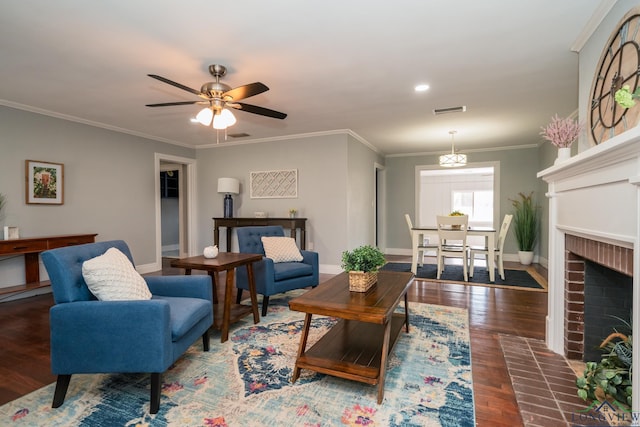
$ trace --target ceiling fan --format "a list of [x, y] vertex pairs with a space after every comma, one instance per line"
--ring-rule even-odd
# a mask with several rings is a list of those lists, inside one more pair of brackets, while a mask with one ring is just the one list
[[285, 119], [287, 114], [266, 108], [244, 103], [237, 101], [254, 96], [269, 90], [267, 86], [260, 82], [256, 82], [234, 88], [220, 82], [220, 78], [226, 75], [227, 70], [225, 66], [215, 64], [209, 66], [209, 71], [215, 78], [215, 82], [204, 83], [199, 91], [155, 74], [148, 74], [148, 76], [198, 96], [201, 100], [146, 104], [147, 107], [159, 107], [183, 105], [207, 105], [196, 115], [196, 121], [206, 126], [212, 125], [216, 129], [225, 129], [229, 126], [235, 124], [236, 120], [229, 108], [278, 119]]

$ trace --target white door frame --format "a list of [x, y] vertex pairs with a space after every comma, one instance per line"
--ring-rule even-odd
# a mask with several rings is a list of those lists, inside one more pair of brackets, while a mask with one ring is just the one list
[[160, 182], [159, 178], [161, 170], [161, 162], [167, 162], [182, 165], [186, 171], [181, 178], [182, 184], [180, 190], [185, 190], [180, 194], [186, 194], [184, 202], [185, 214], [182, 219], [185, 223], [181, 225], [181, 229], [186, 229], [186, 236], [188, 244], [187, 256], [192, 256], [196, 254], [196, 235], [195, 231], [196, 217], [195, 201], [196, 187], [196, 160], [194, 159], [181, 157], [159, 153], [155, 153], [155, 173], [154, 177], [155, 187], [155, 207], [156, 213], [155, 218], [156, 256], [156, 263], [161, 270], [162, 266], [162, 244], [161, 221], [161, 209]]

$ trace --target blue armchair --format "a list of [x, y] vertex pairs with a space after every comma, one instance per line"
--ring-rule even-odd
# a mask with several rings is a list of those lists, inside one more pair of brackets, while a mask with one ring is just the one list
[[208, 275], [188, 276], [152, 276], [144, 278], [152, 295], [151, 300], [119, 301], [100, 301], [91, 293], [82, 275], [82, 262], [103, 254], [111, 247], [117, 248], [134, 263], [129, 249], [124, 241], [117, 240], [53, 249], [42, 253], [42, 258], [51, 281], [55, 305], [50, 310], [51, 358], [52, 372], [58, 376], [52, 405], [55, 409], [63, 404], [72, 374], [87, 373], [151, 373], [150, 413], [155, 414], [159, 409], [161, 390], [161, 375], [201, 336], [205, 352], [209, 350], [209, 329], [213, 322], [212, 291], [211, 279]]
[[[300, 250], [304, 260], [300, 262], [286, 262], [274, 263], [272, 259], [264, 257], [263, 260], [253, 264], [254, 277], [257, 293], [263, 295], [262, 308], [262, 316], [266, 316], [270, 296], [290, 290], [317, 286], [319, 282], [319, 262], [318, 253], [310, 251]], [[266, 236], [284, 237], [284, 229], [280, 226], [259, 226], [255, 227], [242, 227], [237, 229], [239, 249], [240, 253], [266, 254], [260, 237]], [[236, 274], [237, 302], [242, 300], [242, 290], [249, 290], [247, 272], [243, 269], [238, 269]]]

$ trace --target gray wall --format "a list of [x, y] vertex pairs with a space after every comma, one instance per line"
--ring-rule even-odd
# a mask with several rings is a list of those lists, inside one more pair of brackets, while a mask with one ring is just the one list
[[[198, 174], [198, 210], [199, 248], [213, 243], [213, 217], [223, 216], [223, 195], [216, 192], [218, 177], [232, 177], [240, 180], [240, 194], [234, 197], [234, 217], [252, 217], [256, 211], [264, 211], [271, 217], [287, 217], [289, 208], [297, 208], [299, 217], [307, 217], [307, 245], [320, 254], [320, 263], [324, 270], [339, 265], [342, 251], [358, 242], [372, 242], [373, 212], [371, 203], [374, 186], [373, 181], [374, 161], [381, 161], [372, 150], [357, 141], [350, 135], [344, 133], [241, 145], [226, 146], [221, 143], [218, 147], [197, 150]], [[251, 199], [249, 191], [250, 171], [265, 171], [298, 168], [298, 199]], [[234, 234], [232, 244], [235, 250], [237, 245]], [[224, 232], [220, 233], [221, 242], [224, 242]]]
[[[405, 248], [410, 250], [411, 243], [404, 216], [406, 212], [415, 218], [415, 168], [419, 165], [438, 165], [438, 155], [392, 157], [386, 158], [387, 185], [387, 248]], [[496, 161], [500, 163], [500, 181], [499, 208], [498, 217], [501, 218], [512, 211], [512, 205], [509, 199], [516, 197], [519, 191], [526, 194], [535, 190], [535, 196], [540, 200], [539, 182], [536, 175], [540, 168], [538, 157], [538, 147], [531, 148], [467, 153], [469, 164]], [[517, 253], [517, 245], [512, 231], [510, 231], [505, 244], [505, 253]], [[537, 247], [536, 254], [541, 250]]]
[[384, 165], [384, 159], [373, 151], [350, 136], [348, 143], [347, 158], [347, 174], [348, 178], [347, 207], [346, 217], [348, 226], [348, 243], [342, 250], [352, 249], [362, 245], [375, 245], [375, 200], [376, 196], [375, 179], [376, 172], [374, 164]]
[[[19, 226], [21, 237], [83, 233], [98, 233], [97, 240], [125, 239], [130, 246], [137, 265], [155, 262], [155, 191], [154, 152], [190, 158], [194, 158], [195, 150], [168, 144], [7, 107], [0, 106], [0, 192], [7, 195], [6, 215], [0, 226], [6, 225]], [[26, 205], [25, 200], [25, 163], [26, 159], [64, 163], [64, 205]], [[9, 259], [0, 257], [0, 287], [24, 283], [24, 269], [21, 257]]]

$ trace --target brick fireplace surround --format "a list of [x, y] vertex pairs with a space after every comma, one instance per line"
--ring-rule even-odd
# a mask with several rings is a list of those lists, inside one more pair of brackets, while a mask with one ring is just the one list
[[589, 260], [629, 276], [633, 276], [633, 250], [611, 244], [566, 234], [565, 239], [565, 277], [564, 281], [565, 293], [565, 317], [564, 354], [569, 359], [582, 360], [584, 353], [584, 313], [585, 291], [585, 260]]
[[[640, 250], [634, 250], [640, 243], [640, 125], [602, 143], [584, 150], [569, 159], [545, 169], [537, 174], [548, 184], [547, 198], [548, 202], [548, 310], [546, 325], [546, 345], [552, 352], [575, 359], [585, 349], [581, 347], [584, 315], [581, 311], [584, 304], [584, 282], [585, 258], [630, 276], [632, 281], [632, 292], [631, 303], [637, 313], [640, 306]], [[634, 375], [632, 410], [640, 413], [640, 377]], [[632, 316], [633, 347], [640, 349], [640, 316]], [[638, 372], [640, 368], [640, 352], [633, 352], [633, 370]]]

